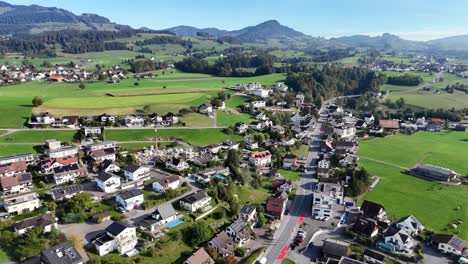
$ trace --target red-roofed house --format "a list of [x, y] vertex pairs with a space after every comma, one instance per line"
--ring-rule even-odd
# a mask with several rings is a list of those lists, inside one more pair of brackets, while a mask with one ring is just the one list
[[27, 169], [27, 165], [26, 162], [22, 161], [19, 161], [15, 162], [3, 165], [0, 166], [0, 177], [10, 176], [14, 176], [15, 174], [24, 173], [25, 173]]
[[281, 197], [269, 197], [267, 200], [265, 214], [275, 219], [281, 219], [285, 211], [286, 207], [287, 200]]
[[253, 165], [258, 166], [265, 166], [271, 164], [271, 157], [272, 157], [271, 153], [267, 150], [264, 151], [256, 152], [255, 152], [250, 155], [249, 160]]
[[399, 129], [399, 121], [394, 119], [395, 120], [380, 120], [378, 125], [385, 129]]

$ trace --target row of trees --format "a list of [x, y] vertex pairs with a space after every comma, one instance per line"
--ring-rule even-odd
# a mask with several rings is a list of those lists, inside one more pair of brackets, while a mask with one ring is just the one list
[[403, 74], [405, 75], [395, 76], [389, 76], [387, 80], [387, 83], [392, 85], [409, 86], [416, 86], [424, 82], [421, 76], [408, 74]]

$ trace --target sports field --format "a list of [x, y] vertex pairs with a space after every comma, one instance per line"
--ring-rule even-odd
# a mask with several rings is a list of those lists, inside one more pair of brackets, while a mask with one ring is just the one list
[[[420, 132], [413, 135], [397, 135], [384, 138], [377, 138], [361, 141], [359, 153], [361, 166], [365, 168], [372, 174], [382, 179], [375, 189], [361, 198], [383, 203], [391, 217], [401, 217], [412, 213], [429, 228], [439, 232], [458, 232], [447, 226], [458, 219], [462, 219], [464, 223], [458, 228], [460, 237], [468, 239], [468, 228], [467, 224], [468, 218], [468, 190], [466, 186], [450, 186], [404, 174], [404, 169], [396, 166], [410, 167], [419, 162], [428, 163], [452, 169], [463, 175], [468, 175], [468, 163], [466, 159], [468, 155], [468, 133], [462, 132], [446, 132], [440, 133]], [[455, 209], [460, 205], [460, 210]], [[376, 161], [388, 163], [384, 164]]]

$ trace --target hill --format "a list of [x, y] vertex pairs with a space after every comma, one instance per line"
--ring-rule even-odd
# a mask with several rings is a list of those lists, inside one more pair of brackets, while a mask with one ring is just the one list
[[87, 14], [77, 15], [69, 11], [63, 9], [52, 7], [45, 7], [37, 5], [32, 5], [28, 6], [22, 5], [15, 5], [0, 1], [0, 34], [34, 33], [37, 33], [45, 31], [52, 31], [68, 29], [89, 30], [117, 30], [130, 27], [114, 24], [106, 18], [95, 14]]
[[172, 32], [179, 36], [183, 36], [188, 37], [196, 35], [196, 33], [201, 32], [207, 33], [211, 35], [212, 36], [220, 36], [224, 35], [227, 31], [212, 27], [208, 28], [198, 28], [190, 26], [180, 25], [182, 26], [178, 26], [166, 29], [164, 30], [167, 31]]
[[385, 33], [380, 36], [373, 37], [365, 35], [357, 35], [341, 37], [335, 39], [337, 42], [348, 45], [354, 47], [362, 47], [382, 49], [407, 50], [413, 50], [411, 51], [420, 50], [424, 50], [428, 48], [424, 42], [420, 42], [416, 41], [406, 40], [394, 35], [387, 33]]
[[443, 38], [427, 41], [426, 43], [430, 45], [435, 48], [437, 48], [443, 50], [467, 50], [468, 48], [468, 35], [458, 35], [460, 36], [455, 36]]

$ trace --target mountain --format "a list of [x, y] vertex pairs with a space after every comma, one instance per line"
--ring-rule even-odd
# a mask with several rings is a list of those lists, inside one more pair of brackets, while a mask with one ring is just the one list
[[468, 35], [458, 35], [460, 36], [455, 36], [443, 38], [427, 41], [426, 43], [434, 48], [436, 48], [442, 50], [468, 50]]
[[258, 42], [264, 42], [270, 39], [289, 40], [306, 37], [306, 35], [293, 29], [286, 26], [282, 25], [276, 20], [269, 20], [257, 25], [244, 28], [236, 31], [232, 31], [227, 34], [233, 36], [241, 40], [241, 41], [253, 43]]
[[426, 43], [416, 41], [406, 40], [394, 35], [387, 33], [385, 33], [380, 36], [373, 37], [365, 35], [357, 35], [335, 38], [336, 41], [353, 47], [361, 47], [381, 49], [408, 50], [423, 50], [427, 49]]
[[63, 9], [52, 7], [45, 7], [37, 5], [32, 5], [28, 6], [22, 5], [15, 5], [0, 1], [0, 34], [33, 33], [37, 33], [45, 31], [69, 29], [90, 30], [94, 29], [99, 30], [117, 30], [129, 27], [127, 26], [118, 25], [109, 21], [107, 18], [94, 14], [86, 14], [78, 15]]
[[208, 33], [213, 36], [220, 36], [224, 35], [227, 31], [212, 27], [208, 28], [198, 28], [190, 26], [180, 25], [182, 26], [178, 26], [167, 29], [165, 29], [165, 31], [169, 31], [174, 33], [179, 36], [192, 36], [196, 35], [197, 32], [203, 32]]

